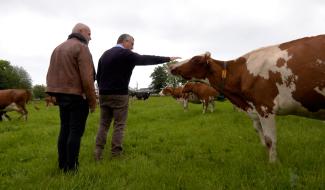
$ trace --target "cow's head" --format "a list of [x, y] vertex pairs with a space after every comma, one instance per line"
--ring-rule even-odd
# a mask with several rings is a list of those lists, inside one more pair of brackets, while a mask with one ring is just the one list
[[187, 80], [194, 79], [205, 79], [206, 77], [208, 64], [207, 63], [210, 58], [210, 54], [211, 53], [207, 52], [204, 54], [192, 57], [191, 59], [182, 61], [175, 64], [169, 65], [169, 69], [172, 74], [174, 75], [178, 75], [182, 77]]
[[172, 87], [166, 87], [164, 88], [163, 88], [159, 94], [161, 96], [170, 95], [172, 90]]

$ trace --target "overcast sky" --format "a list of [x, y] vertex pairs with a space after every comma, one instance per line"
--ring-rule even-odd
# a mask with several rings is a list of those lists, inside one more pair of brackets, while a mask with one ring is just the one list
[[[115, 45], [119, 35], [123, 33], [130, 33], [135, 39], [134, 52], [141, 54], [167, 56], [179, 56], [185, 59], [195, 55], [210, 51], [214, 59], [227, 60], [234, 59], [250, 51], [261, 47], [275, 44], [307, 36], [319, 35], [325, 33], [325, 0], [197, 0], [96, 0], [92, 1], [80, 0], [57, 0], [53, 1], [39, 0], [0, 0], [0, 59], [8, 60], [13, 65], [22, 67], [30, 74], [33, 84], [46, 84], [46, 75], [51, 54], [54, 48], [65, 40], [76, 23], [81, 22], [87, 24], [92, 29], [92, 39], [89, 45], [96, 69], [98, 60], [103, 52]], [[130, 86], [134, 88], [138, 83], [139, 88], [147, 87], [151, 82], [150, 75], [156, 66], [138, 66], [133, 71]]]

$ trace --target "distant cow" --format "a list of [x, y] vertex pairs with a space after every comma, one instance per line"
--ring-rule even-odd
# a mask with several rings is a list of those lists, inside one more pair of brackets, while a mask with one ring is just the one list
[[150, 92], [146, 91], [129, 91], [129, 96], [133, 98], [135, 97], [139, 100], [145, 100], [149, 98], [150, 96]]
[[188, 99], [189, 94], [192, 93], [197, 97], [202, 104], [203, 106], [203, 113], [207, 113], [206, 112], [210, 104], [211, 109], [210, 110], [212, 113], [214, 110], [214, 105], [215, 107], [214, 100], [215, 102], [215, 97], [219, 95], [219, 93], [213, 88], [207, 84], [200, 82], [187, 82], [184, 86], [182, 91], [185, 98], [183, 99]]
[[28, 110], [27, 112], [26, 106], [25, 106], [28, 101], [31, 100], [31, 92], [27, 90], [23, 89], [9, 89], [5, 90], [0, 90], [0, 110], [2, 114], [6, 114], [4, 113], [11, 111], [16, 111], [21, 114], [21, 117], [24, 117], [25, 120], [27, 120]]
[[138, 100], [142, 100], [140, 99], [144, 100], [148, 99], [150, 95], [150, 92], [136, 92], [136, 97]]
[[45, 97], [46, 107], [48, 107], [52, 105], [57, 105], [56, 98], [53, 96], [47, 96]]
[[183, 99], [183, 92], [182, 94], [183, 87], [167, 87], [163, 88], [159, 94], [162, 96], [171, 96], [177, 100]]
[[183, 87], [181, 86], [179, 87], [167, 87], [163, 88], [159, 94], [161, 96], [171, 96], [183, 105], [184, 111], [187, 111], [188, 109], [188, 102], [196, 104], [200, 104], [201, 102], [198, 97], [194, 94], [193, 93], [189, 93], [185, 96], [183, 93]]
[[269, 155], [270, 162], [274, 162], [277, 158], [276, 145], [277, 140], [276, 135], [275, 115], [295, 115], [325, 120], [325, 34], [313, 37], [308, 37], [272, 46], [261, 48], [246, 54], [234, 60], [226, 61], [221, 61], [210, 58], [210, 52], [169, 66], [171, 73], [175, 75], [179, 75], [186, 79], [208, 79], [213, 87], [222, 93], [235, 105], [248, 113], [253, 121], [253, 125], [260, 137], [262, 144], [266, 145]]

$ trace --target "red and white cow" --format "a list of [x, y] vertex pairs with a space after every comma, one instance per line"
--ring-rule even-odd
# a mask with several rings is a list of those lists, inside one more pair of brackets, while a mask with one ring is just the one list
[[[171, 96], [175, 99], [180, 103], [183, 104], [184, 111], [187, 111], [188, 109], [188, 102], [195, 103], [201, 103], [198, 98], [198, 97], [191, 93], [186, 97], [184, 97], [183, 92], [183, 88], [182, 86], [176, 87], [172, 87], [166, 86], [168, 87], [163, 88], [159, 94], [161, 96]], [[187, 99], [184, 99], [185, 98]]]
[[32, 96], [30, 91], [23, 89], [7, 89], [5, 90], [0, 90], [0, 108], [1, 114], [5, 114], [7, 112], [12, 111], [16, 111], [21, 114], [21, 117], [24, 117], [25, 120], [27, 120], [27, 116], [28, 112], [25, 105], [30, 99], [31, 101]]
[[183, 98], [183, 94], [182, 92], [183, 88], [182, 86], [178, 87], [172, 87], [166, 86], [168, 87], [163, 88], [159, 94], [161, 96], [172, 96], [174, 99], [179, 100]]
[[187, 82], [184, 86], [182, 91], [185, 98], [183, 99], [188, 99], [189, 94], [193, 94], [196, 95], [196, 96], [202, 104], [203, 106], [203, 114], [206, 113], [207, 110], [210, 104], [210, 111], [213, 112], [214, 110], [215, 105], [214, 102], [216, 96], [220, 94], [215, 90], [215, 89], [208, 85], [204, 83], [200, 82]]
[[193, 93], [189, 93], [185, 95], [183, 92], [183, 86], [178, 86], [180, 87], [166, 87], [158, 94], [161, 96], [171, 96], [175, 99], [182, 104], [183, 104], [184, 111], [187, 111], [188, 109], [188, 104], [189, 102], [195, 104], [201, 104], [201, 102], [197, 95]]
[[46, 96], [44, 100], [45, 100], [46, 103], [46, 107], [53, 106], [57, 105], [57, 102], [55, 96]]
[[228, 61], [221, 61], [210, 58], [210, 52], [203, 55], [193, 57], [189, 60], [183, 61], [169, 66], [171, 73], [175, 75], [179, 75], [188, 80], [195, 78], [202, 79], [207, 78], [212, 86], [223, 94], [235, 105], [248, 113], [253, 120], [253, 125], [260, 137], [262, 144], [266, 146], [269, 153], [269, 159], [271, 163], [277, 160], [276, 144], [277, 140], [276, 135], [275, 115], [295, 115], [324, 120], [325, 118], [325, 35], [318, 35], [320, 36], [308, 37], [272, 46], [261, 48], [246, 54], [236, 59]]

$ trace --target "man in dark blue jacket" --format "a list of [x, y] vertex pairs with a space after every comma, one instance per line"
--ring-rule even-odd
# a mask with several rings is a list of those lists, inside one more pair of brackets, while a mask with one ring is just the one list
[[122, 34], [117, 41], [117, 45], [106, 51], [103, 54], [99, 60], [97, 74], [96, 78], [98, 83], [99, 91], [100, 113], [100, 123], [96, 139], [95, 156], [95, 160], [101, 160], [104, 147], [106, 143], [107, 135], [111, 122], [114, 118], [114, 128], [111, 146], [111, 153], [113, 157], [122, 154], [122, 144], [124, 129], [126, 125], [128, 110], [128, 88], [133, 69], [137, 65], [153, 65], [172, 61], [177, 59], [180, 57], [167, 57], [144, 55], [140, 55], [131, 51], [133, 48], [134, 42], [134, 38], [128, 34]]

